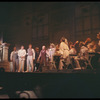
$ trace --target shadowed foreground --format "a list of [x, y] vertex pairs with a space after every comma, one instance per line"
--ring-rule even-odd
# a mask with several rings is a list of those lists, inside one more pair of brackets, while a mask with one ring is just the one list
[[[68, 73], [68, 69], [67, 71], [57, 72], [53, 72], [39, 73], [10, 73], [4, 72], [0, 73], [0, 87], [3, 87], [3, 89], [0, 89], [0, 95], [6, 94], [10, 97], [9, 98], [44, 98], [100, 98], [100, 74], [98, 69], [98, 71], [90, 70], [82, 70], [80, 71], [70, 70], [69, 69], [70, 73]], [[28, 94], [27, 90], [31, 92]], [[28, 96], [25, 96], [26, 95]]]

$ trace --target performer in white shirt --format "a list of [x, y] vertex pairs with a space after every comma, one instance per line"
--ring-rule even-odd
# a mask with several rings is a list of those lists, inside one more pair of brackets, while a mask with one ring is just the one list
[[[63, 37], [61, 38], [61, 42], [59, 47], [59, 50], [62, 55], [62, 58], [60, 60], [59, 68], [61, 70], [63, 69], [63, 64], [62, 62], [65, 59], [69, 56], [69, 48], [67, 44], [69, 44], [67, 43], [67, 39], [66, 39]], [[65, 41], [66, 40], [66, 41]]]
[[70, 47], [69, 54], [73, 54], [73, 55], [77, 54], [77, 52], [74, 46], [72, 45], [70, 45]]
[[88, 58], [88, 48], [83, 44], [85, 43], [81, 41], [79, 45], [80, 45], [80, 56], [83, 57]]
[[29, 48], [27, 50], [28, 53], [26, 54], [28, 55], [27, 58], [27, 71], [25, 72], [29, 72], [29, 65], [31, 65], [31, 71], [32, 73], [34, 69], [33, 60], [35, 60], [35, 53], [34, 49], [33, 49], [31, 44], [29, 44]]
[[55, 53], [55, 47], [53, 43], [51, 43], [50, 46], [49, 50], [49, 54], [50, 62], [53, 62], [53, 56]]
[[87, 48], [88, 48], [88, 52], [94, 52], [94, 54], [96, 49], [96, 45], [95, 41], [90, 42], [92, 43], [88, 43]]
[[19, 68], [18, 72], [20, 72], [21, 71], [21, 67], [22, 68], [22, 72], [24, 72], [24, 65], [25, 61], [26, 51], [24, 48], [24, 46], [21, 46], [21, 48], [18, 52], [19, 62]]
[[76, 48], [76, 44], [80, 43], [78, 42], [80, 41], [76, 41], [74, 44], [71, 42], [69, 42], [69, 48], [70, 46], [69, 54], [71, 54], [76, 55], [77, 53]]
[[10, 55], [10, 59], [13, 63], [13, 72], [17, 72], [18, 70], [18, 50], [17, 52], [16, 47], [14, 47], [13, 50]]
[[54, 58], [55, 51], [56, 49], [54, 44], [52, 43], [50, 44], [49, 53], [50, 65], [50, 69], [52, 69], [54, 67], [56, 69], [55, 63], [53, 58]]

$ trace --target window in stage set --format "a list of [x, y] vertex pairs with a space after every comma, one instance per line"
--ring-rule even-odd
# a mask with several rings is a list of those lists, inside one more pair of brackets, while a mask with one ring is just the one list
[[[100, 32], [97, 30], [100, 30], [100, 17], [99, 12], [100, 14], [99, 7], [95, 5], [94, 6], [92, 5], [86, 5], [82, 6], [78, 6], [75, 10], [75, 32], [76, 36], [83, 34], [81, 35], [85, 34], [83, 35], [87, 34], [88, 36], [90, 34], [94, 34], [94, 30]], [[95, 11], [96, 9], [96, 13]]]
[[43, 16], [38, 16], [37, 20], [36, 17], [34, 17], [36, 16], [32, 17], [36, 19], [33, 19], [33, 32], [32, 35], [33, 33], [32, 38], [35, 39], [39, 38], [38, 39], [40, 38], [45, 39], [43, 38], [48, 37], [48, 14], [44, 14]]
[[38, 38], [43, 36], [43, 26], [41, 25], [42, 26], [38, 26]]
[[82, 19], [78, 19], [76, 22], [76, 31], [79, 32], [77, 31], [82, 31], [83, 27], [82, 29], [83, 26]]
[[37, 26], [33, 27], [33, 32], [32, 36], [33, 38], [37, 38], [37, 27], [35, 27]]
[[89, 24], [91, 24], [90, 19], [90, 17], [84, 17], [83, 22], [84, 22], [83, 26], [84, 24], [84, 31], [90, 30], [91, 29], [91, 25]]
[[96, 16], [92, 16], [92, 21], [93, 29], [96, 29], [100, 27], [100, 18], [97, 14]]
[[48, 26], [46, 25], [44, 25], [44, 34], [43, 32], [44, 36], [48, 36]]

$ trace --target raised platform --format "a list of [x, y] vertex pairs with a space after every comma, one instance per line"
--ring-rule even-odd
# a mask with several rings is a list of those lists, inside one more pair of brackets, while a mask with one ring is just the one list
[[5, 70], [5, 72], [10, 72], [10, 63], [7, 61], [3, 61], [1, 62], [0, 63], [0, 68], [4, 68]]

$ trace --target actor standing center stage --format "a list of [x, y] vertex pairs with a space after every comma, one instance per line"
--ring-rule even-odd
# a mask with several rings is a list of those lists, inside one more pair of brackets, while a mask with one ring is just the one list
[[[38, 69], [38, 71], [42, 72], [42, 66], [46, 66], [47, 65], [46, 56], [47, 54], [48, 56], [47, 50], [46, 52], [46, 47], [44, 46], [42, 46], [42, 50], [41, 50], [37, 61], [41, 60], [40, 61], [40, 65]], [[40, 58], [41, 58], [41, 59], [40, 60]]]
[[31, 71], [32, 73], [34, 68], [33, 61], [34, 59], [35, 61], [35, 53], [34, 49], [33, 49], [31, 44], [29, 44], [29, 48], [27, 50], [28, 53], [26, 54], [28, 55], [27, 58], [27, 71], [25, 72], [29, 72], [29, 65], [31, 65]]

